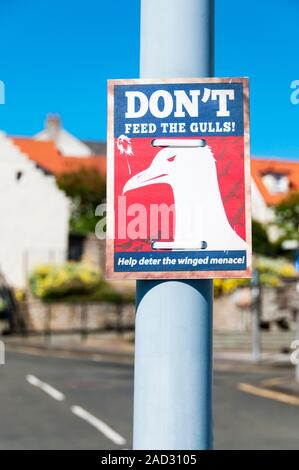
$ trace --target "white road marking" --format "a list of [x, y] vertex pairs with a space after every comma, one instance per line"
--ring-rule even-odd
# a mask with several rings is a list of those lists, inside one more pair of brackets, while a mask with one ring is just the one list
[[[98, 418], [94, 416], [81, 407], [79, 406], [72, 406], [71, 409], [72, 413], [84, 420], [94, 427], [106, 437], [116, 444], [121, 446], [126, 444], [126, 439], [119, 434], [115, 431], [109, 426]], [[53, 398], [59, 401], [65, 400], [65, 395], [61, 392], [50, 385], [42, 381], [35, 376], [30, 374], [29, 373], [26, 377], [27, 382], [33, 386], [38, 387]]]
[[81, 407], [79, 406], [72, 406], [71, 409], [72, 413], [86, 421], [113, 442], [117, 445], [123, 445], [126, 443], [126, 439], [119, 434], [110, 427], [105, 423], [98, 418], [94, 416]]
[[26, 379], [31, 385], [39, 388], [56, 400], [58, 401], [62, 401], [65, 399], [65, 395], [50, 385], [44, 382], [43, 382], [35, 376], [30, 374], [26, 376]]

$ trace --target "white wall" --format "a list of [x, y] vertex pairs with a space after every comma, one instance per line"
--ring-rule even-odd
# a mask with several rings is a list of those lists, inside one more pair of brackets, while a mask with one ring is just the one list
[[273, 208], [268, 206], [267, 205], [256, 185], [255, 181], [251, 177], [251, 187], [252, 209], [252, 218], [260, 222], [266, 226], [269, 237], [271, 241], [275, 241], [281, 235], [279, 229], [275, 225], [271, 225], [275, 218]]
[[[10, 139], [6, 137], [4, 133], [0, 133], [0, 264], [0, 268], [6, 278], [7, 282], [16, 287], [24, 287], [26, 282], [26, 272], [30, 271], [34, 265], [51, 261], [61, 262], [65, 260], [67, 252], [69, 209], [69, 200], [57, 187], [53, 176], [45, 175], [43, 171], [37, 168], [34, 162], [30, 161]], [[22, 172], [21, 178], [17, 180], [17, 172]]]
[[255, 182], [253, 178], [251, 178], [251, 189], [252, 211], [252, 218], [266, 225], [267, 224], [273, 221], [273, 211], [266, 205], [265, 201], [257, 187]]

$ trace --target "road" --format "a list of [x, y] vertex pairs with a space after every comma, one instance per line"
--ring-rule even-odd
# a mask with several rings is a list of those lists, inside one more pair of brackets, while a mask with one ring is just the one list
[[[117, 449], [132, 448], [132, 419], [133, 367], [129, 365], [69, 358], [52, 357], [16, 352], [7, 352], [6, 365], [0, 367], [0, 449]], [[224, 366], [216, 367], [214, 387], [215, 449], [299, 449], [299, 407], [254, 395], [239, 390], [238, 385], [245, 382], [253, 384], [275, 376], [274, 370], [262, 370], [250, 367], [243, 370]], [[279, 370], [279, 374], [288, 373]]]

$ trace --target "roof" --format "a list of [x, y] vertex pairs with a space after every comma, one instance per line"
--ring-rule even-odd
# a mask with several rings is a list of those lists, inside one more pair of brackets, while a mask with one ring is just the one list
[[53, 141], [39, 141], [29, 138], [13, 137], [11, 139], [20, 149], [25, 154], [40, 167], [53, 174], [58, 174], [74, 172], [78, 171], [83, 168], [93, 168], [97, 170], [102, 174], [105, 175], [106, 171], [106, 159], [105, 155], [94, 155], [89, 157], [65, 156], [60, 153]]
[[50, 132], [46, 129], [40, 132], [34, 136], [35, 140], [43, 141], [47, 141], [51, 140], [55, 142], [58, 150], [62, 155], [67, 157], [71, 155], [78, 157], [89, 157], [94, 153], [88, 146], [64, 129], [60, 128], [55, 134]]
[[281, 202], [287, 195], [284, 193], [279, 193], [271, 194], [267, 189], [263, 181], [263, 176], [270, 173], [285, 174], [288, 178], [290, 192], [295, 191], [299, 191], [299, 161], [294, 161], [266, 159], [258, 159], [256, 158], [251, 160], [251, 175], [267, 205], [275, 205]]
[[87, 140], [83, 140], [83, 143], [86, 145], [91, 149], [92, 153], [96, 154], [105, 155], [106, 153], [106, 149], [107, 147], [106, 142], [102, 141]]

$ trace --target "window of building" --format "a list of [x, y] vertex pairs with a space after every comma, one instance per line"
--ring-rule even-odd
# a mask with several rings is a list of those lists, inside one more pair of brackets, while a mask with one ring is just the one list
[[23, 172], [21, 171], [17, 171], [15, 177], [16, 175], [16, 179], [17, 181], [21, 180], [22, 176], [23, 176]]
[[287, 193], [289, 190], [289, 180], [287, 175], [282, 173], [276, 173], [272, 172], [274, 173], [268, 173], [263, 176], [263, 182], [269, 192], [269, 193], [273, 194], [282, 193]]

